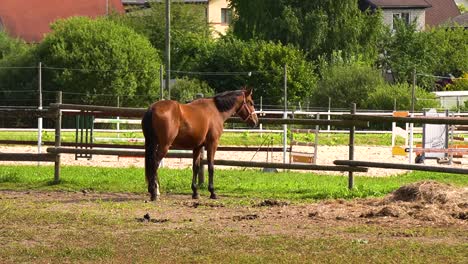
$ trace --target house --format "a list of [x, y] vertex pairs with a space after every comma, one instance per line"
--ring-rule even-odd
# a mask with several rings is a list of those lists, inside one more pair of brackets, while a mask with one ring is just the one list
[[454, 0], [360, 0], [359, 5], [361, 10], [372, 9], [370, 10], [380, 9], [383, 11], [384, 23], [393, 29], [394, 22], [397, 18], [409, 23], [415, 21], [418, 29], [423, 30], [427, 27], [431, 27], [440, 25], [461, 14], [460, 13]]
[[[210, 25], [214, 32], [215, 36], [219, 34], [225, 34], [228, 29], [232, 19], [232, 14], [231, 10], [228, 6], [228, 0], [180, 0], [186, 4], [200, 4], [205, 6], [206, 10], [205, 14], [207, 23]], [[164, 3], [166, 0], [122, 0], [122, 2], [128, 12], [130, 12], [136, 8], [148, 8], [151, 2]]]
[[426, 10], [426, 26], [432, 27], [442, 25], [448, 22], [454, 18], [460, 15], [460, 12], [456, 3], [452, 0], [425, 0], [432, 6]]
[[0, 7], [0, 30], [6, 31], [10, 36], [23, 39], [28, 43], [36, 43], [41, 41], [47, 33], [51, 32], [50, 24], [57, 20], [74, 16], [85, 16], [93, 18], [106, 15], [112, 12], [124, 13], [124, 9], [121, 0], [29, 0], [1, 0]]

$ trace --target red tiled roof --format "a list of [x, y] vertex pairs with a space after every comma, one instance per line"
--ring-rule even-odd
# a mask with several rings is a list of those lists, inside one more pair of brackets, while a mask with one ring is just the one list
[[452, 19], [452, 22], [454, 22], [458, 24], [459, 25], [466, 27], [468, 27], [468, 12], [465, 13], [460, 15]]
[[124, 9], [121, 0], [0, 0], [0, 21], [5, 29], [11, 36], [21, 38], [30, 43], [41, 41], [44, 35], [51, 31], [49, 24], [60, 18], [65, 18], [73, 16], [79, 16], [96, 17], [106, 15], [107, 11], [106, 6], [110, 12], [124, 13]]
[[432, 26], [436, 26], [448, 21], [449, 20], [460, 15], [460, 11], [459, 11], [457, 6], [453, 0], [425, 0], [433, 6], [426, 10], [426, 25]]
[[376, 7], [383, 8], [425, 8], [430, 7], [430, 5], [427, 1], [423, 0], [367, 0], [367, 2], [368, 2]]

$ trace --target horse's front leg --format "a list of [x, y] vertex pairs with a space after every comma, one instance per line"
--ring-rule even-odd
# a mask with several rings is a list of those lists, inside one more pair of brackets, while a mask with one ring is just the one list
[[217, 195], [215, 194], [214, 185], [214, 159], [215, 153], [217, 149], [217, 141], [213, 141], [210, 145], [207, 146], [207, 158], [208, 164], [209, 182], [208, 189], [211, 193], [210, 198], [213, 199], [217, 199]]
[[194, 199], [199, 199], [200, 197], [198, 192], [197, 179], [197, 178], [199, 171], [201, 160], [201, 154], [202, 146], [198, 147], [193, 150], [193, 168], [192, 166], [193, 174], [192, 183], [191, 187], [193, 192], [192, 197]]

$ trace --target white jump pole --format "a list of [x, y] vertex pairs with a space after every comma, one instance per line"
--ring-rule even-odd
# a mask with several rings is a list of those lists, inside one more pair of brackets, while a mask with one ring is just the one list
[[[416, 69], [414, 69], [413, 72], [413, 82], [411, 96], [411, 110], [410, 117], [414, 117], [415, 90], [416, 82]], [[413, 163], [413, 137], [414, 137], [413, 133], [414, 123], [410, 123], [410, 128], [409, 147], [409, 162], [410, 164]]]

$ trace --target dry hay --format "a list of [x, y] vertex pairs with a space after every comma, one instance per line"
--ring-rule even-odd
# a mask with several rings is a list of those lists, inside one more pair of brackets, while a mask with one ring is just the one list
[[456, 188], [448, 184], [445, 184], [434, 181], [422, 181], [402, 186], [402, 187], [391, 193], [387, 199], [394, 201], [419, 202], [434, 204], [459, 203], [462, 202], [468, 202], [468, 190]]
[[439, 223], [452, 223], [458, 220], [468, 220], [468, 188], [459, 188], [446, 184], [440, 183], [433, 181], [423, 181], [402, 186], [387, 196], [379, 203], [377, 208], [361, 215], [361, 217], [369, 218], [378, 217], [408, 217], [424, 221], [429, 221]]

